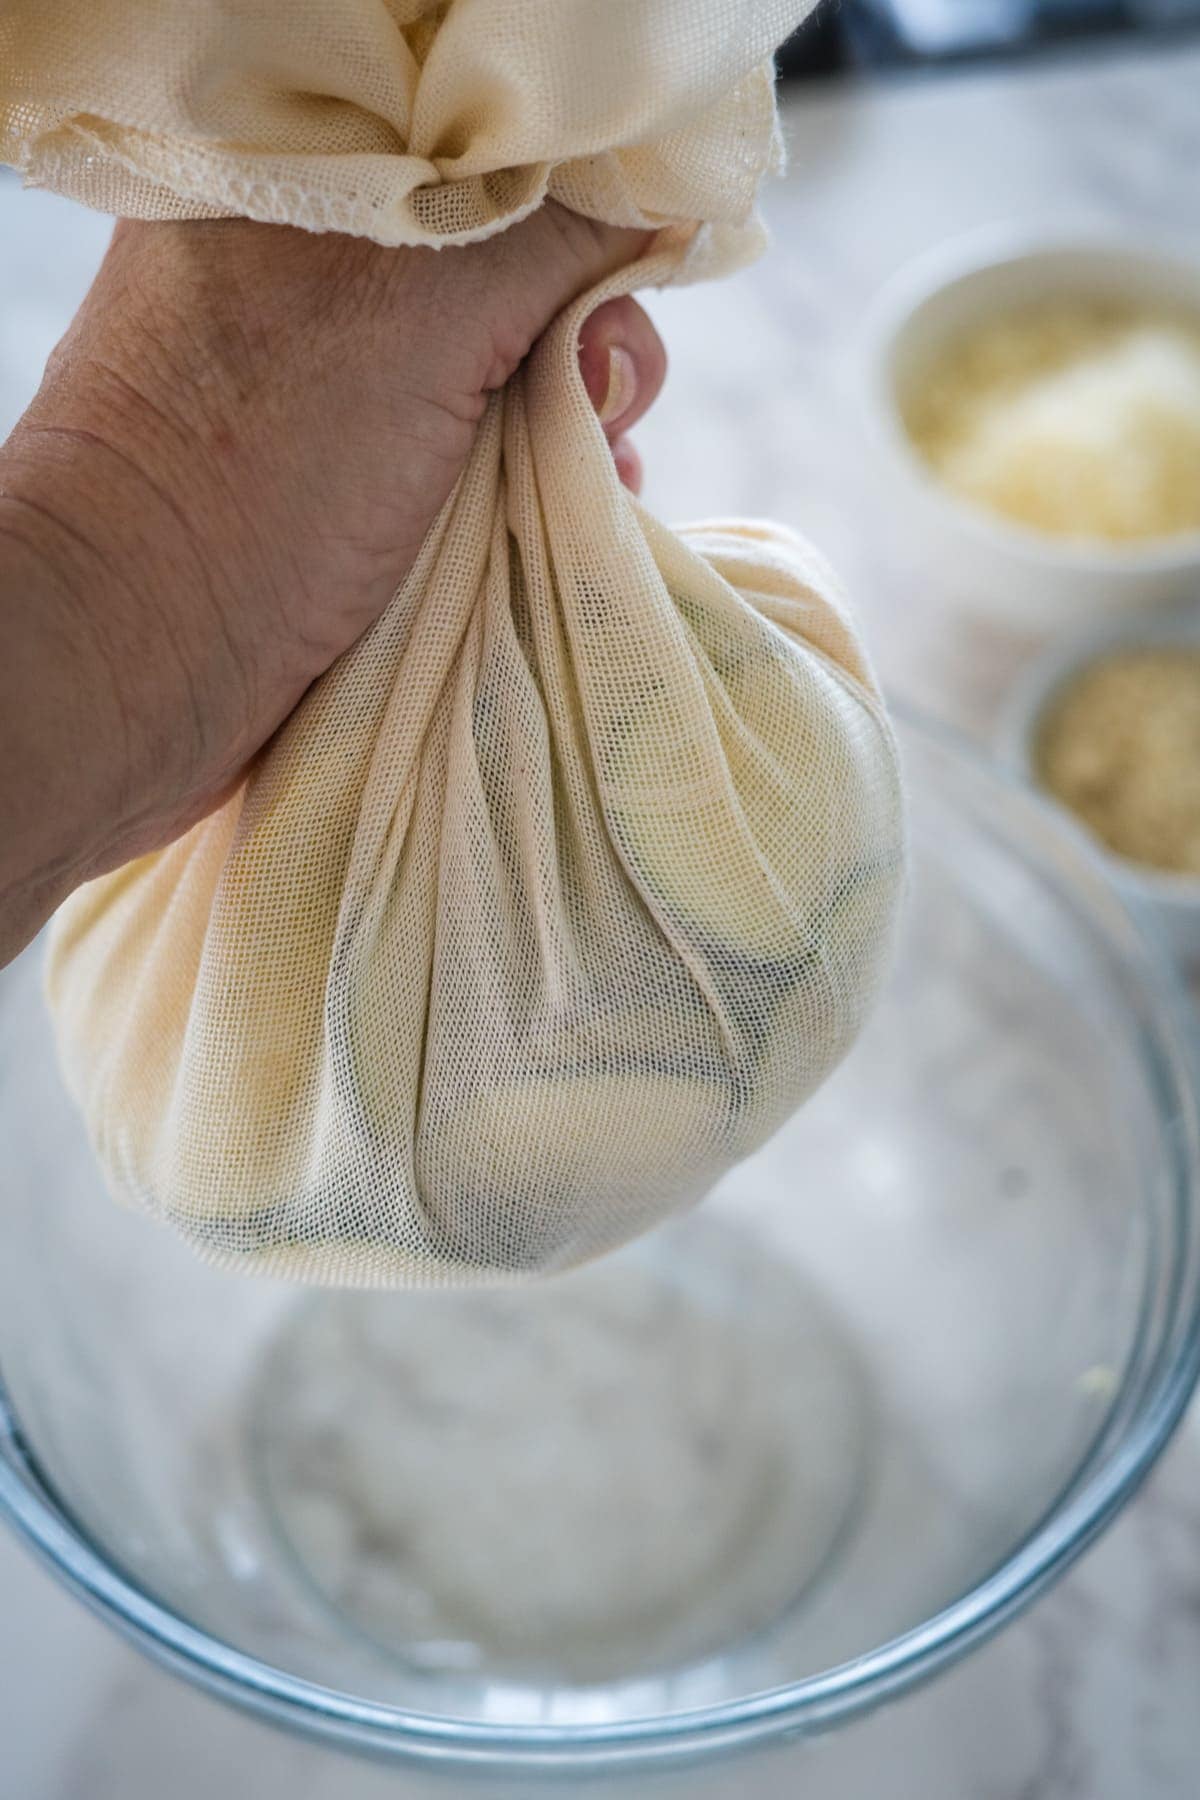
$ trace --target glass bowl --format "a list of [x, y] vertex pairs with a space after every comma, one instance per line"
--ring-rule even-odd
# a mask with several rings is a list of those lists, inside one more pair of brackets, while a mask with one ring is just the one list
[[903, 724], [916, 868], [897, 965], [885, 998], [855, 1051], [814, 1101], [703, 1205], [620, 1254], [553, 1282], [480, 1294], [314, 1294], [210, 1271], [162, 1228], [110, 1206], [55, 1075], [34, 955], [11, 968], [0, 993], [5, 1251], [0, 1268], [0, 1509], [77, 1594], [152, 1655], [218, 1695], [332, 1743], [479, 1772], [582, 1772], [705, 1756], [847, 1720], [964, 1654], [1058, 1576], [1128, 1499], [1179, 1419], [1200, 1362], [1200, 1231], [1192, 1029], [1182, 996], [1083, 840], [1053, 810], [928, 726]]

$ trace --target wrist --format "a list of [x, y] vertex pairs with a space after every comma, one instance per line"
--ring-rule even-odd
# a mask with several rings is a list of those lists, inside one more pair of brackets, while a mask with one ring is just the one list
[[243, 672], [221, 616], [219, 574], [205, 562], [201, 546], [213, 542], [198, 518], [210, 504], [194, 456], [187, 484], [168, 414], [94, 367], [51, 380], [0, 454], [0, 530], [5, 546], [3, 602], [19, 619], [7, 635], [32, 662], [9, 729], [26, 734], [20, 767], [44, 768], [44, 803], [25, 825], [29, 853], [48, 874], [72, 882], [120, 862], [155, 840], [183, 797], [233, 771], [240, 751]]

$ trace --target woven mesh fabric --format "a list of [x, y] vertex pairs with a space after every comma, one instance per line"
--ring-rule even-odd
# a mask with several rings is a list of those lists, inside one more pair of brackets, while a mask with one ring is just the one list
[[901, 881], [904, 830], [895, 749], [868, 665], [834, 580], [810, 547], [778, 527], [742, 522], [668, 531], [622, 488], [577, 366], [578, 330], [588, 311], [612, 295], [734, 261], [754, 241], [753, 190], [775, 151], [769, 84], [754, 60], [802, 7], [719, 0], [457, 0], [450, 6], [300, 3], [228, 7], [20, 6], [0, 23], [3, 105], [29, 173], [109, 206], [159, 214], [230, 209], [400, 238], [447, 241], [501, 226], [549, 192], [601, 217], [670, 220], [647, 256], [569, 308], [487, 411], [466, 470], [387, 613], [308, 694], [235, 797], [173, 846], [82, 888], [57, 915], [46, 977], [64, 1068], [115, 1194], [173, 1222], [207, 1258], [329, 1285], [405, 1285], [511, 1281], [566, 1267], [622, 1242], [695, 1198], [793, 1111], [852, 1041], [882, 975]]
[[242, 0], [234, 7], [217, 0], [8, 0], [0, 10], [0, 156], [31, 180], [113, 212], [143, 217], [231, 214], [368, 236], [384, 244], [465, 242], [505, 227], [550, 197], [610, 223], [646, 226], [701, 219], [713, 224], [733, 258], [739, 234], [748, 233], [756, 185], [775, 138], [769, 55], [814, 0]]

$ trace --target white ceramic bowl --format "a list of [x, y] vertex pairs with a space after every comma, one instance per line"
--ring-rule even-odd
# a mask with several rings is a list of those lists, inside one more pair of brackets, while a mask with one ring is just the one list
[[901, 414], [904, 399], [950, 338], [1016, 306], [1057, 295], [1080, 293], [1193, 308], [1200, 316], [1200, 259], [1182, 248], [1147, 242], [1077, 237], [1050, 239], [1017, 227], [993, 228], [943, 246], [897, 274], [879, 295], [868, 317], [864, 358], [867, 411], [883, 464], [891, 521], [903, 553], [955, 601], [1025, 629], [1056, 630], [1102, 614], [1139, 609], [1200, 593], [1200, 531], [1120, 546], [1074, 541], [1027, 529], [954, 495], [933, 475], [906, 433]]
[[[1070, 636], [1036, 659], [1013, 690], [1000, 718], [998, 749], [1006, 766], [1037, 787], [1034, 751], [1039, 724], [1054, 696], [1083, 668], [1112, 651], [1131, 646], [1181, 644], [1200, 648], [1200, 583], [1191, 602], [1138, 620], [1110, 620]], [[1200, 965], [1200, 878], [1158, 870], [1122, 857], [1100, 845], [1111, 876], [1126, 900], [1141, 912], [1153, 915], [1175, 953], [1186, 962]], [[1081, 830], [1085, 829], [1067, 808], [1059, 807]]]

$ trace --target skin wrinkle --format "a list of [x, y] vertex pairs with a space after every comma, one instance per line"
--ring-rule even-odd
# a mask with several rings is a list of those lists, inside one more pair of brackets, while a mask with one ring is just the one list
[[[10, 948], [6, 920], [27, 910], [48, 912], [72, 887], [75, 859], [66, 851], [44, 846], [43, 840], [55, 798], [52, 785], [34, 771], [31, 780], [20, 789], [27, 821], [28, 854], [25, 867], [15, 876], [0, 879], [0, 963]], [[30, 537], [9, 518], [0, 517], [0, 544], [19, 545], [26, 553], [32, 566], [46, 573], [45, 586], [39, 589], [31, 580], [30, 593], [37, 603], [39, 624], [44, 627], [48, 614], [74, 608], [74, 598], [57, 570], [45, 560], [45, 547]], [[27, 751], [28, 730], [22, 735], [20, 714], [11, 708], [0, 719], [0, 736], [5, 725], [16, 728], [16, 741], [10, 741], [6, 749], [20, 757]], [[68, 654], [61, 659], [64, 670], [69, 669], [69, 653], [78, 640], [71, 623], [55, 624], [54, 639]], [[11, 951], [21, 947], [18, 941], [11, 944]], [[78, 682], [72, 678], [70, 686], [77, 690]], [[9, 567], [21, 568], [9, 558]]]
[[[196, 450], [207, 449], [206, 471], [220, 486], [223, 499], [237, 510], [247, 539], [255, 534], [246, 481], [228, 469], [229, 453], [238, 449], [240, 414], [254, 412], [271, 385], [261, 368], [274, 358], [268, 332], [254, 324], [254, 308], [246, 307], [212, 316], [210, 308], [163, 310], [148, 282], [134, 278], [126, 284], [139, 301], [139, 370], [157, 363], [160, 389], [164, 396], [186, 395], [194, 408], [200, 402], [200, 417], [155, 402], [144, 380], [133, 382], [110, 359], [94, 358], [92, 364], [115, 386], [134, 411], [162, 423], [183, 454], [185, 465], [180, 488], [195, 487]], [[159, 485], [157, 496], [167, 504], [190, 540], [211, 599], [213, 616], [232, 649], [232, 639], [197, 528], [181, 507], [173, 506], [169, 493]], [[260, 557], [265, 570], [280, 565], [291, 541], [285, 534]], [[248, 687], [247, 710], [254, 711], [259, 701], [252, 667], [244, 667]], [[304, 581], [301, 565], [279, 572], [290, 588]], [[114, 244], [124, 247], [124, 237], [119, 227]], [[207, 273], [202, 262], [189, 271]], [[280, 601], [281, 624], [287, 607]], [[173, 334], [174, 348], [165, 340]]]
[[[143, 410], [165, 427], [178, 443], [189, 463], [194, 464], [195, 452], [202, 439], [196, 428], [157, 403], [110, 362], [95, 358], [88, 366], [102, 371], [135, 410]], [[156, 482], [136, 459], [129, 458], [129, 463], [168, 509], [190, 542], [196, 558], [195, 566], [206, 587], [214, 619], [225, 640], [227, 650], [233, 654], [233, 640], [210, 571], [204, 544], [195, 524], [183, 507], [176, 503], [164, 484]], [[222, 479], [219, 464], [213, 471], [222, 484], [227, 500], [238, 508], [247, 527], [251, 524], [238, 483]], [[218, 449], [222, 448], [221, 437], [229, 444], [235, 440], [222, 414], [214, 410], [214, 431]], [[258, 699], [252, 671], [247, 670], [247, 708], [254, 710]], [[113, 454], [124, 454], [110, 443]], [[172, 367], [171, 358], [166, 358], [168, 368]]]
[[[103, 451], [123, 464], [163, 505], [194, 549], [196, 574], [209, 604], [209, 619], [221, 639], [227, 653], [229, 670], [246, 677], [224, 614], [216, 596], [201, 540], [183, 509], [164, 486], [148, 474], [141, 464], [104, 436], [82, 427], [33, 425], [34, 432], [68, 437]], [[180, 639], [167, 608], [159, 609], [158, 619], [172, 647], [178, 651], [178, 661], [192, 712], [195, 748], [202, 752], [206, 739], [203, 704], [192, 665], [179, 648]], [[89, 546], [105, 571], [136, 601], [139, 590], [97, 543]], [[110, 665], [114, 695], [125, 712], [116, 668]], [[247, 683], [246, 704], [252, 706], [254, 697]], [[131, 755], [131, 742], [127, 733], [126, 754]], [[89, 618], [93, 609], [86, 608]]]
[[[163, 816], [163, 799], [156, 786], [139, 797], [138, 788], [162, 773], [163, 757], [139, 753], [138, 736], [125, 695], [130, 658], [122, 658], [100, 626], [96, 608], [74, 587], [67, 588], [77, 626], [87, 630], [97, 660], [107, 666], [108, 688], [122, 725], [122, 755], [107, 757], [106, 762], [127, 778], [107, 799], [105, 817], [96, 824], [104, 829], [104, 840], [96, 845], [80, 843], [76, 881], [101, 872], [140, 850], [152, 821]], [[96, 564], [136, 603], [140, 593], [95, 540], [28, 495], [11, 495], [54, 528], [61, 528], [94, 561], [78, 584], [93, 595], [99, 590]], [[203, 753], [206, 705], [176, 625], [167, 608], [156, 608], [156, 619], [187, 697], [193, 725], [193, 746], [188, 762]], [[72, 860], [65, 856], [39, 866], [43, 889], [56, 889], [54, 904], [75, 884], [65, 878]], [[51, 577], [63, 572], [44, 544], [25, 537], [26, 544]], [[231, 760], [218, 774], [219, 789], [227, 791], [237, 775], [238, 760]], [[140, 473], [139, 466], [116, 451], [106, 438], [95, 437], [96, 445], [109, 449], [124, 466]], [[61, 436], [91, 442], [95, 434], [66, 429]], [[170, 722], [171, 739], [177, 739], [178, 709], [173, 709]], [[188, 812], [175, 818], [181, 830], [195, 820]], [[77, 706], [84, 704], [79, 682], [75, 682]], [[158, 835], [150, 829], [151, 842]]]
[[[0, 913], [0, 962], [4, 956], [3, 912], [23, 895], [30, 901], [38, 894], [47, 895], [46, 910], [51, 910], [77, 883], [114, 866], [136, 852], [148, 822], [161, 817], [161, 799], [138, 799], [135, 778], [139, 763], [129, 753], [121, 759], [109, 755], [104, 761], [118, 784], [107, 798], [103, 816], [89, 821], [102, 840], [93, 847], [82, 837], [77, 851], [46, 854], [34, 864], [25, 883], [6, 887]], [[73, 627], [66, 635], [68, 653], [77, 651], [81, 632], [88, 636], [95, 659], [106, 666], [110, 677], [106, 690], [115, 704], [127, 749], [137, 741], [132, 719], [116, 677], [116, 654], [105, 635], [96, 629], [96, 620], [69, 585], [58, 579], [60, 573], [47, 558], [45, 547], [21, 533], [5, 529], [0, 535], [22, 543], [52, 578], [39, 597], [44, 600], [50, 592], [57, 592], [71, 604]], [[82, 682], [81, 673], [86, 657], [72, 663], [64, 659], [61, 665], [71, 690], [70, 712], [85, 712], [87, 695], [97, 687], [93, 679]], [[30, 507], [41, 516], [52, 517], [42, 508]], [[44, 815], [43, 826], [51, 822]]]
[[[107, 670], [111, 694], [115, 703], [122, 733], [121, 768], [128, 769], [133, 761], [133, 734], [131, 720], [122, 696], [115, 653], [81, 594], [72, 593], [77, 621], [88, 630], [94, 651]], [[71, 524], [52, 508], [26, 494], [8, 494], [8, 502], [23, 507], [41, 518], [97, 560], [117, 585], [129, 591], [125, 575], [109, 563], [102, 550], [78, 527]], [[48, 556], [42, 556], [46, 569], [57, 575], [59, 571]], [[119, 805], [124, 796], [119, 789], [116, 798]], [[39, 551], [33, 546], [35, 558]]]
[[113, 362], [97, 356], [84, 358], [84, 370], [94, 376], [98, 375], [113, 385], [134, 410], [143, 410], [167, 430], [185, 451], [190, 451], [194, 437], [183, 420], [174, 416], [164, 405], [158, 404], [144, 388], [135, 385]]

